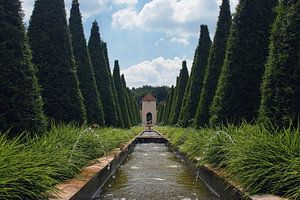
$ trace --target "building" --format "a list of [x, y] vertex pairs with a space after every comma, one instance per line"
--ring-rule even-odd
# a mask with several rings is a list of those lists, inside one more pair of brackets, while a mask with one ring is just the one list
[[149, 93], [142, 98], [142, 105], [141, 114], [142, 124], [146, 126], [147, 125], [153, 125], [157, 123], [157, 99]]

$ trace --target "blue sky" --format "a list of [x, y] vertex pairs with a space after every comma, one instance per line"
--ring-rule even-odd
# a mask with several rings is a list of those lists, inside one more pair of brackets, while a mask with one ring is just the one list
[[[145, 84], [157, 86], [162, 85], [170, 85], [175, 84], [177, 76], [181, 67], [181, 61], [186, 59], [190, 68], [199, 35], [199, 28], [201, 24], [207, 24], [209, 28], [212, 39], [214, 34], [221, 0], [79, 0], [83, 19], [86, 38], [88, 39], [92, 22], [97, 19], [100, 29], [102, 39], [108, 44], [111, 69], [114, 60], [118, 59], [121, 66], [121, 73], [125, 74], [128, 86], [133, 87], [138, 87]], [[34, 0], [23, 0], [23, 8], [25, 12], [25, 22], [28, 22], [33, 8]], [[67, 16], [69, 14], [72, 0], [65, 0]], [[231, 0], [232, 13], [235, 10], [238, 0]]]

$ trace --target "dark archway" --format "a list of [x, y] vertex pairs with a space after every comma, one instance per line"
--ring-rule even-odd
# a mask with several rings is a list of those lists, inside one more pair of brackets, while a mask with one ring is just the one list
[[147, 124], [152, 124], [152, 114], [153, 113], [149, 112], [146, 114], [146, 118]]

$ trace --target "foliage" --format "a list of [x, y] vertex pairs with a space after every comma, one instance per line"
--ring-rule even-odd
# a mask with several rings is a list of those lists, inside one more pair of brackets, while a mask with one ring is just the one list
[[104, 56], [105, 63], [109, 76], [109, 80], [111, 84], [112, 88], [113, 96], [113, 100], [115, 101], [116, 107], [115, 106], [117, 117], [116, 115], [117, 123], [117, 127], [124, 127], [124, 124], [122, 119], [120, 106], [118, 101], [117, 94], [114, 81], [112, 76], [109, 62], [108, 53], [107, 45], [106, 43], [102, 41], [102, 45]]
[[10, 136], [14, 135], [24, 131], [41, 132], [46, 128], [46, 120], [42, 109], [43, 103], [40, 94], [40, 88], [36, 75], [36, 69], [32, 62], [31, 54], [27, 39], [25, 35], [25, 29], [22, 20], [21, 4], [19, 0], [12, 1], [10, 0], [5, 0], [0, 2], [0, 71], [1, 69], [0, 78], [0, 131], [6, 131], [10, 128]]
[[212, 46], [210, 50], [207, 69], [206, 70], [203, 84], [203, 88], [201, 94], [199, 104], [196, 112], [195, 123], [195, 127], [199, 127], [203, 126], [208, 125], [209, 121], [209, 109], [214, 96], [215, 92], [217, 88], [218, 80], [220, 75], [224, 60], [226, 51], [227, 40], [230, 30], [232, 17], [231, 16], [229, 0], [223, 0], [220, 10], [219, 18], [217, 23], [217, 27]]
[[186, 62], [187, 61], [183, 61], [178, 80], [177, 91], [176, 98], [174, 102], [174, 109], [172, 113], [171, 111], [171, 118], [170, 120], [171, 124], [176, 124], [178, 121], [179, 116], [182, 105], [183, 100], [186, 86], [188, 81], [189, 76], [187, 67]]
[[166, 101], [170, 88], [166, 86], [155, 87], [146, 85], [142, 86], [144, 87], [136, 88], [132, 88], [132, 92], [135, 97], [138, 103], [139, 102], [140, 102], [143, 97], [148, 93], [150, 93], [157, 98], [158, 103], [162, 101]]
[[265, 124], [270, 122], [279, 127], [288, 127], [291, 119], [293, 119], [293, 124], [295, 125], [299, 124], [300, 112], [300, 61], [299, 57], [300, 53], [300, 3], [296, 1], [282, 1], [277, 9], [277, 17], [273, 25], [269, 55], [263, 82], [262, 91], [262, 97], [260, 111], [260, 121], [264, 122]]
[[243, 124], [239, 127], [230, 125], [226, 127], [222, 126], [214, 129], [210, 128], [206, 128], [198, 130], [167, 127], [157, 127], [157, 129], [168, 137], [173, 145], [193, 159], [197, 159], [200, 166], [207, 165], [211, 165], [216, 168], [220, 168], [227, 173], [226, 178], [231, 180], [238, 184], [249, 194], [256, 194], [265, 193], [279, 195], [293, 199], [300, 199], [300, 145], [300, 129], [293, 129], [289, 128], [284, 130], [270, 132], [264, 126]]
[[126, 100], [126, 96], [120, 75], [120, 70], [119, 63], [116, 59], [113, 72], [113, 76], [116, 89], [118, 101], [120, 106], [122, 119], [124, 124], [125, 129], [126, 128], [130, 128], [130, 126], [131, 126], [129, 117], [128, 106]]
[[86, 115], [82, 95], [79, 88], [79, 83], [77, 78], [75, 65], [70, 38], [69, 29], [67, 24], [64, 1], [62, 0], [54, 0], [50, 1], [46, 0], [37, 0], [34, 5], [34, 9], [30, 21], [28, 32], [30, 45], [32, 49], [33, 63], [37, 66], [39, 83], [42, 87], [42, 95], [44, 102], [44, 109], [45, 113], [48, 117], [57, 121], [58, 122], [71, 122], [84, 123], [86, 119]]
[[118, 127], [117, 109], [116, 101], [114, 98], [113, 89], [113, 85], [110, 71], [108, 66], [107, 61], [103, 47], [103, 43], [100, 38], [99, 27], [96, 21], [93, 24], [91, 31], [91, 35], [89, 39], [88, 46], [93, 68], [97, 86], [104, 112], [105, 122], [107, 126], [113, 126]]
[[168, 122], [170, 114], [173, 101], [175, 90], [174, 86], [172, 86], [170, 91], [168, 97], [166, 104], [166, 106], [165, 110], [163, 114], [162, 121], [164, 124], [168, 124]]
[[79, 171], [83, 167], [91, 160], [103, 155], [109, 151], [130, 140], [134, 136], [133, 132], [129, 130], [109, 129], [96, 129], [92, 130], [85, 127], [79, 128], [72, 125], [65, 125], [61, 126], [52, 126], [51, 130], [40, 137], [32, 138], [28, 138], [26, 142], [19, 137], [12, 140], [7, 139], [5, 135], [0, 135], [0, 199], [46, 199], [49, 191], [55, 191], [54, 185], [64, 180], [74, 177]]
[[69, 26], [71, 35], [73, 50], [74, 55], [77, 66], [77, 72], [79, 83], [80, 88], [83, 96], [83, 101], [86, 109], [87, 119], [87, 123], [91, 124], [96, 123], [100, 125], [104, 125], [104, 116], [102, 106], [97, 89], [91, 62], [86, 44], [83, 28], [80, 10], [79, 9], [79, 5], [78, 0], [73, 0], [69, 22]]
[[185, 102], [182, 106], [181, 111], [179, 122], [182, 126], [186, 127], [192, 124], [191, 121], [195, 118], [196, 112], [200, 97], [203, 85], [204, 78], [208, 60], [209, 52], [211, 44], [208, 28], [206, 25], [201, 25], [201, 28], [199, 42], [195, 54], [192, 68], [190, 77], [188, 90], [185, 90], [184, 96], [187, 98]]
[[274, 13], [273, 11], [277, 3], [277, 0], [263, 0], [265, 1], [255, 0], [249, 1], [241, 0], [234, 17], [230, 35], [228, 41], [228, 45], [225, 60], [211, 108], [211, 115], [210, 120], [211, 124], [220, 124], [228, 122], [231, 123], [238, 124], [245, 120], [250, 123], [257, 118], [260, 99], [260, 90], [264, 68], [267, 57], [270, 32], [270, 27], [274, 18]]

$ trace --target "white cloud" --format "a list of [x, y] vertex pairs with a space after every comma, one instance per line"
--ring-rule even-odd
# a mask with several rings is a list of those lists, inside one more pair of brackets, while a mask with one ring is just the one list
[[189, 42], [187, 38], [181, 37], [183, 38], [178, 37], [174, 37], [169, 41], [172, 42], [176, 42], [180, 44], [187, 45], [189, 44]]
[[[189, 39], [198, 35], [199, 31], [199, 26], [195, 26], [195, 24], [209, 24], [211, 29], [215, 26], [219, 11], [218, 7], [221, 3], [221, 0], [213, 0], [215, 1], [207, 0], [152, 0], [144, 5], [144, 7], [139, 11], [133, 7], [129, 7], [119, 10], [113, 14], [113, 19], [112, 24], [115, 28], [124, 29], [129, 29], [138, 28], [147, 32], [153, 31], [165, 33], [171, 42], [177, 42], [185, 45], [189, 44]], [[231, 3], [232, 11], [234, 11], [239, 0], [232, 0]], [[119, 0], [123, 2], [127, 0]]]
[[[111, 10], [111, 6], [110, 4], [111, 0], [79, 0], [80, 5], [80, 9], [84, 20], [88, 18], [101, 12], [109, 11]], [[25, 15], [25, 21], [28, 22], [32, 13], [32, 12], [34, 5], [34, 1], [36, 0], [23, 0], [23, 4], [22, 5]], [[72, 2], [72, 0], [65, 0], [66, 9], [66, 13], [69, 15], [70, 10]], [[115, 0], [113, 1], [126, 2], [133, 2], [137, 0]]]
[[136, 0], [112, 0], [113, 3], [117, 5], [124, 4], [130, 5], [134, 5], [138, 3], [138, 1]]
[[[239, 0], [230, 0], [230, 3], [232, 12], [235, 12], [235, 9], [239, 2]], [[222, 0], [216, 0], [219, 6], [220, 4], [221, 6]]]
[[35, 0], [23, 0], [22, 2], [22, 6], [25, 16], [25, 21], [28, 21], [31, 15], [33, 9], [34, 1]]
[[157, 46], [162, 43], [166, 41], [165, 40], [164, 38], [160, 38], [159, 40], [155, 42], [155, 46]]
[[[121, 71], [121, 73], [125, 75], [126, 80], [128, 87], [138, 87], [144, 85], [160, 86], [165, 85], [170, 86], [176, 84], [176, 78], [179, 74], [182, 64], [183, 59], [176, 57], [172, 59], [167, 59], [163, 57], [159, 57], [149, 61], [144, 61]], [[187, 60], [187, 63], [189, 70], [191, 66], [191, 60]]]
[[132, 29], [140, 26], [140, 20], [137, 15], [136, 11], [132, 8], [131, 7], [129, 8], [123, 9], [113, 14], [113, 20], [112, 25], [121, 29]]
[[153, 31], [165, 33], [168, 38], [173, 42], [178, 42], [185, 45], [189, 44], [189, 40], [190, 38], [198, 35], [199, 31], [199, 25], [195, 27], [195, 23], [215, 24], [218, 13], [218, 6], [216, 1], [206, 0], [153, 0], [145, 4], [143, 8], [139, 11], [132, 7], [122, 9], [114, 13], [112, 24], [115, 28], [126, 29], [140, 28], [141, 29], [148, 32]]

